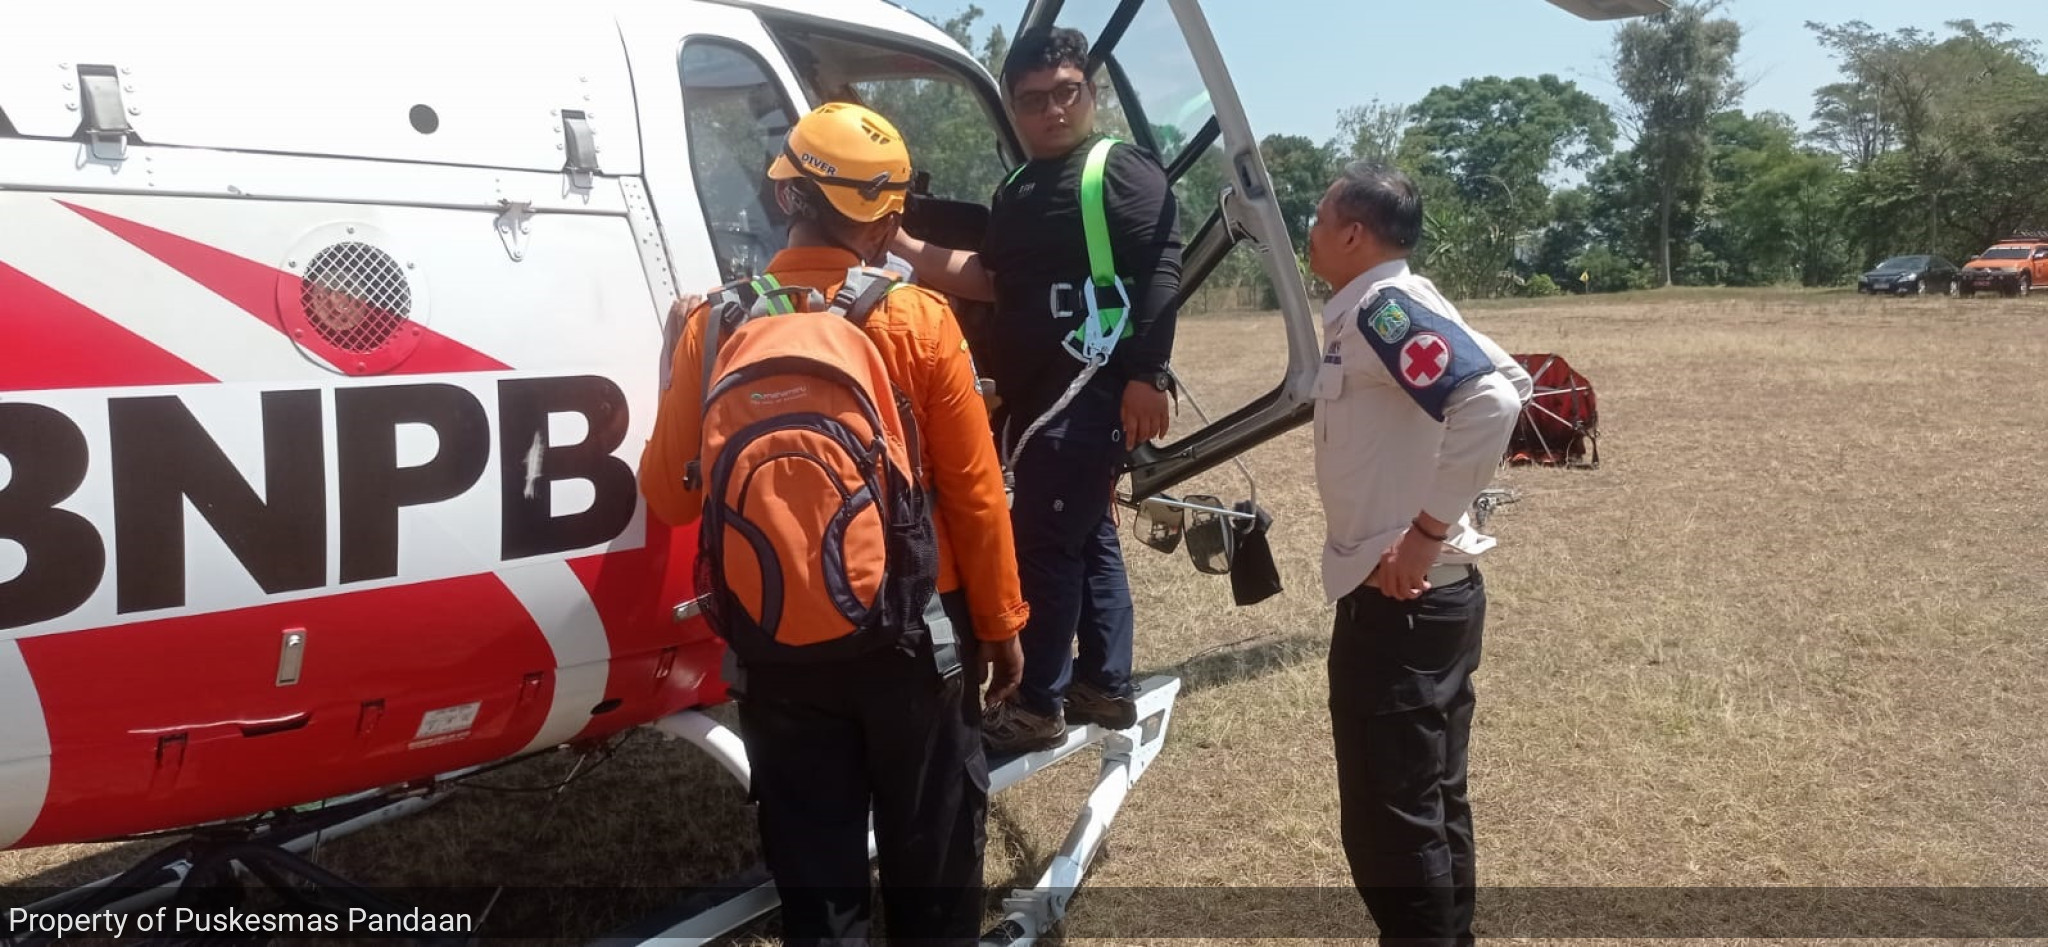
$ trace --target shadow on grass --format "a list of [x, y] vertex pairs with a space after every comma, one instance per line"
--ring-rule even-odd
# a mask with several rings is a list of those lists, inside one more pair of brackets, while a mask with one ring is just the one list
[[1139, 673], [1136, 678], [1158, 675], [1178, 676], [1182, 681], [1182, 694], [1186, 695], [1210, 688], [1252, 680], [1309, 662], [1325, 660], [1330, 643], [1325, 635], [1294, 634], [1285, 636], [1265, 635], [1201, 652], [1175, 665]]

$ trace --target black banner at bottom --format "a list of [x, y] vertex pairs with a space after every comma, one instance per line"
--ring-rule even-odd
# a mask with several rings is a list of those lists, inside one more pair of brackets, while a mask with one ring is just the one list
[[[483, 943], [524, 940], [594, 941], [624, 931], [653, 932], [691, 910], [706, 909], [755, 889], [743, 887], [426, 887], [366, 889], [374, 904], [331, 897], [318, 909], [292, 907], [265, 893], [226, 903], [199, 891], [194, 899], [115, 908], [79, 902], [77, 890], [0, 888], [0, 943], [140, 943], [154, 938], [237, 937], [281, 943]], [[2048, 938], [2048, 887], [1487, 887], [1475, 891], [1475, 934], [1481, 938], [1936, 939]], [[1359, 895], [1351, 888], [1089, 887], [1074, 891], [1064, 929], [1068, 940], [1259, 939], [1355, 939], [1375, 936]], [[991, 925], [1000, 920], [1003, 891], [986, 891]], [[42, 903], [68, 893], [66, 904]]]

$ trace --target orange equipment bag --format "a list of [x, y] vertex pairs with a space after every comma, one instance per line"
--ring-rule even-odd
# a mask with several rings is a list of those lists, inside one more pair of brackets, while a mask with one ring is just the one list
[[686, 480], [705, 489], [696, 580], [709, 623], [744, 665], [833, 662], [900, 644], [913, 632], [928, 632], [942, 673], [958, 671], [957, 644], [938, 604], [936, 539], [910, 405], [891, 382], [880, 353], [862, 328], [870, 311], [899, 280], [889, 271], [855, 267], [827, 310], [815, 289], [782, 286], [771, 276], [730, 284], [714, 292], [705, 324], [703, 425], [700, 457], [686, 468]]

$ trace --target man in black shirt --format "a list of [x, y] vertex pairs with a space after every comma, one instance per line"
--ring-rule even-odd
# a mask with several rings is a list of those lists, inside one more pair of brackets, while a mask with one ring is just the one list
[[1169, 363], [1181, 266], [1176, 204], [1158, 158], [1127, 143], [1111, 145], [1103, 165], [1103, 206], [1114, 285], [1095, 286], [1082, 200], [1084, 169], [1101, 137], [1094, 129], [1097, 88], [1089, 79], [1086, 37], [1071, 29], [1041, 29], [1019, 35], [1001, 76], [1010, 109], [1031, 157], [995, 193], [988, 232], [978, 252], [934, 247], [900, 233], [893, 248], [917, 268], [924, 285], [964, 298], [995, 302], [995, 318], [970, 332], [976, 361], [995, 385], [998, 443], [1014, 482], [1012, 511], [1023, 590], [1032, 614], [1021, 635], [1026, 667], [1016, 698], [992, 708], [983, 724], [992, 752], [1020, 752], [1062, 741], [1067, 720], [1125, 729], [1137, 721], [1132, 676], [1133, 611], [1112, 508], [1119, 466], [1126, 451], [1167, 432], [1170, 402]]

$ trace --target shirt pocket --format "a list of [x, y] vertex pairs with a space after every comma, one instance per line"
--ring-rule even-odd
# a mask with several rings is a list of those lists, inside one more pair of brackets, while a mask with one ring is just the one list
[[1342, 395], [1344, 384], [1344, 370], [1341, 364], [1326, 362], [1319, 366], [1312, 394], [1313, 399], [1320, 401], [1333, 401]]
[[1344, 390], [1344, 373], [1342, 364], [1326, 362], [1320, 366], [1310, 395], [1316, 403], [1314, 413], [1316, 440], [1324, 442], [1328, 440], [1329, 413], [1334, 409]]

